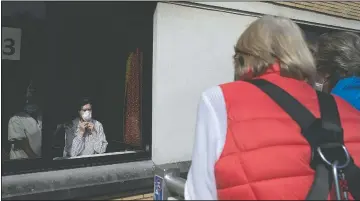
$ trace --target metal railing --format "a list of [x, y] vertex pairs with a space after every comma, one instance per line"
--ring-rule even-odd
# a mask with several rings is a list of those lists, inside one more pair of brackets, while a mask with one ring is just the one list
[[180, 168], [166, 167], [166, 165], [162, 166], [158, 166], [155, 168], [154, 183], [154, 200], [184, 200], [184, 192], [185, 184], [186, 180], [184, 178], [180, 177]]

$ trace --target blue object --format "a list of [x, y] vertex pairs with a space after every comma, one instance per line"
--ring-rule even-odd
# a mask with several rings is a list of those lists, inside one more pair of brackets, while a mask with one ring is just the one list
[[165, 199], [163, 197], [163, 178], [159, 177], [161, 176], [155, 175], [154, 180], [154, 200], [161, 200]]
[[339, 81], [332, 90], [332, 93], [344, 99], [345, 100], [358, 110], [360, 111], [360, 77], [348, 77], [350, 78], [346, 78], [339, 80]]

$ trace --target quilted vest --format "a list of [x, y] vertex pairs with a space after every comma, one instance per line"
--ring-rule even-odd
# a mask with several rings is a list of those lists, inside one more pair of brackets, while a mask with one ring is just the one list
[[[314, 178], [314, 172], [309, 166], [311, 155], [310, 147], [301, 134], [299, 126], [280, 107], [258, 88], [246, 82], [238, 81], [221, 85], [226, 105], [227, 115], [227, 133], [224, 148], [215, 166], [215, 174], [217, 190], [219, 200], [227, 200], [231, 199], [242, 200], [304, 200], [310, 188]], [[339, 97], [335, 97], [344, 131], [344, 138], [345, 144], [356, 164], [360, 166], [360, 112]], [[305, 82], [280, 76], [276, 71], [259, 77], [271, 82], [284, 89], [312, 112], [316, 118], [320, 116], [319, 108], [316, 94], [312, 87]]]

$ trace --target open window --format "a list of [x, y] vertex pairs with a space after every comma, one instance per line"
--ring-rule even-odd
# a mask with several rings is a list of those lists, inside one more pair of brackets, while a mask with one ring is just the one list
[[[3, 81], [2, 112], [2, 161], [4, 174], [16, 174], [24, 172], [43, 171], [55, 169], [126, 162], [135, 160], [150, 159], [151, 155], [151, 106], [153, 19], [156, 2], [2, 2], [3, 10], [8, 11], [2, 14], [2, 31], [3, 35], [2, 46], [2, 77]], [[79, 118], [79, 108], [77, 104], [82, 97], [87, 97], [91, 100], [93, 118], [101, 123], [106, 137], [107, 145], [105, 153], [81, 154], [74, 157], [68, 157], [64, 155], [66, 129], [73, 126], [73, 120]], [[39, 149], [32, 158], [27, 154], [14, 156], [14, 151], [23, 150], [21, 142], [27, 142], [30, 148]], [[33, 100], [40, 109], [36, 115], [28, 115], [27, 104]], [[28, 127], [37, 126], [38, 135]], [[16, 48], [13, 55], [9, 55], [11, 48]], [[17, 44], [12, 47], [10, 39]], [[32, 91], [29, 99], [29, 87]], [[39, 115], [41, 120], [37, 121]]]

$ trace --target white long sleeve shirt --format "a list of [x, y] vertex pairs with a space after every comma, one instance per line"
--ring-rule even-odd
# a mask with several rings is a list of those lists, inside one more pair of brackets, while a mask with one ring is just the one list
[[193, 149], [192, 163], [190, 168], [185, 186], [185, 200], [217, 200], [217, 192], [215, 180], [214, 168], [215, 164], [222, 152], [225, 143], [227, 126], [227, 115], [225, 102], [222, 90], [219, 86], [211, 88], [202, 93], [199, 105], [198, 106], [198, 110], [195, 135], [195, 143]]

